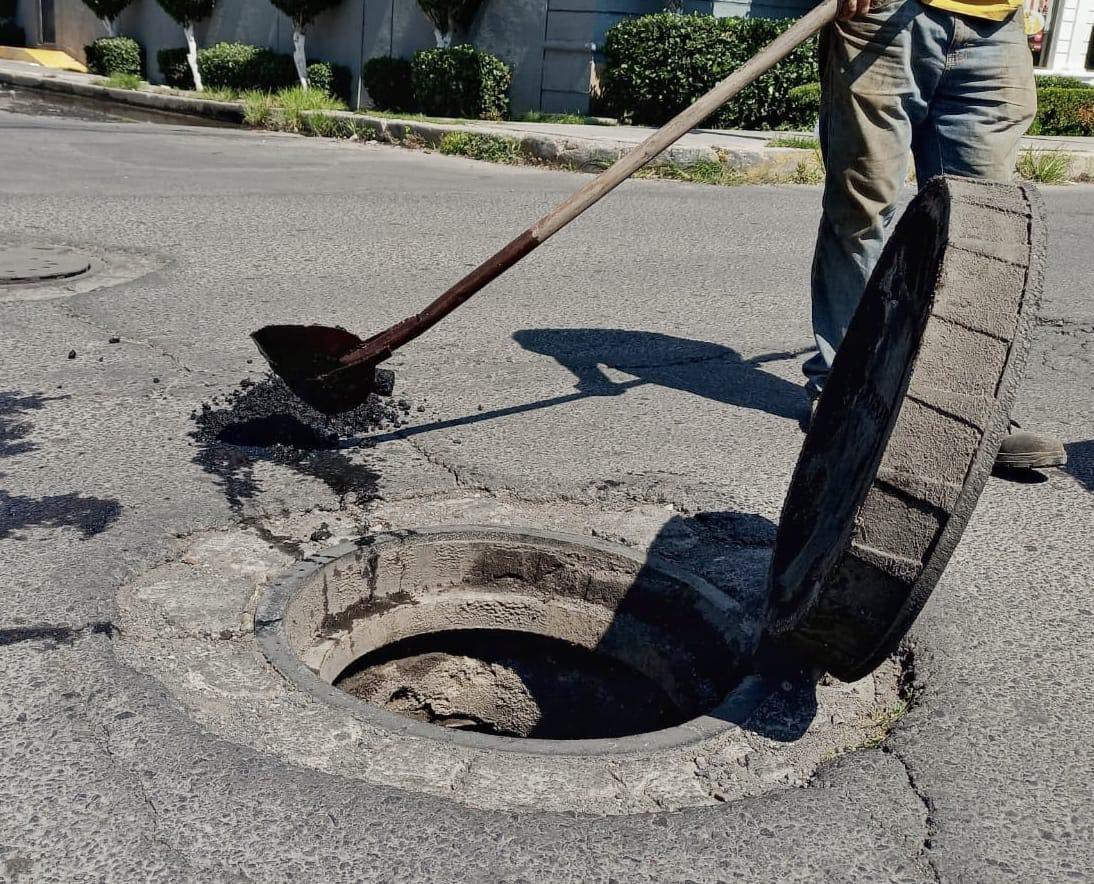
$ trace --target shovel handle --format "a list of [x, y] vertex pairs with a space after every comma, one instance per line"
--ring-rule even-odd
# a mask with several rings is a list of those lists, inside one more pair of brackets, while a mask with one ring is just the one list
[[419, 313], [366, 340], [360, 347], [341, 358], [345, 365], [385, 359], [395, 350], [420, 335], [461, 305], [486, 285], [580, 215], [708, 117], [745, 87], [752, 83], [835, 18], [840, 0], [823, 0], [819, 4], [725, 79], [540, 219], [531, 227], [456, 283]]

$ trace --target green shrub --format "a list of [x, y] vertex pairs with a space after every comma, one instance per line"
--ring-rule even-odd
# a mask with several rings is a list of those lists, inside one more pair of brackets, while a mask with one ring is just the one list
[[142, 72], [142, 49], [135, 40], [125, 37], [107, 37], [97, 39], [84, 47], [89, 71], [95, 74], [108, 77], [114, 74], [131, 74], [140, 76]]
[[310, 88], [320, 91], [329, 96], [335, 97], [345, 102], [349, 103], [352, 79], [349, 67], [328, 62], [313, 62], [307, 66], [307, 75]]
[[415, 107], [412, 86], [412, 63], [407, 59], [382, 56], [370, 59], [362, 66], [362, 80], [375, 107], [380, 110], [393, 111], [414, 111]]
[[812, 129], [817, 123], [820, 110], [821, 88], [819, 83], [809, 83], [789, 90], [786, 103], [786, 113], [782, 128], [799, 129]]
[[[660, 125], [685, 108], [789, 27], [792, 22], [753, 18], [716, 18], [711, 16], [659, 13], [622, 21], [608, 30], [605, 41], [604, 97], [614, 114], [637, 122]], [[708, 125], [730, 128], [767, 129], [785, 125], [789, 114], [788, 94], [792, 88], [819, 80], [815, 40], [809, 41], [796, 49], [758, 81], [742, 90], [731, 102], [707, 120]]]
[[0, 45], [13, 46], [24, 46], [26, 42], [24, 29], [13, 21], [7, 20], [0, 20]]
[[481, 52], [468, 45], [444, 49], [440, 48], [423, 50], [414, 54], [412, 61], [412, 88], [415, 102], [428, 115], [465, 118], [504, 119], [508, 109], [508, 92], [511, 81], [511, 72], [507, 65], [495, 56]]
[[1083, 136], [1094, 136], [1094, 88], [1050, 88], [1038, 89], [1038, 111], [1030, 130], [1031, 135]]
[[1035, 78], [1037, 89], [1054, 88], [1081, 89], [1089, 89], [1094, 88], [1094, 84], [1090, 84], [1079, 78], [1075, 77], [1056, 75], [1039, 75]]
[[187, 47], [160, 49], [156, 54], [158, 68], [165, 84], [173, 88], [189, 90], [193, 88], [193, 81], [187, 58]]

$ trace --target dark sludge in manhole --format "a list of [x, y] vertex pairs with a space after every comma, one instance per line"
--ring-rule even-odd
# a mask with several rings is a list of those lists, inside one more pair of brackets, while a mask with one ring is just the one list
[[450, 728], [501, 736], [559, 740], [615, 738], [671, 727], [690, 719], [654, 681], [623, 662], [556, 637], [499, 629], [468, 629], [435, 632], [403, 639], [371, 652], [355, 661], [335, 679], [335, 686], [356, 697], [408, 717]]

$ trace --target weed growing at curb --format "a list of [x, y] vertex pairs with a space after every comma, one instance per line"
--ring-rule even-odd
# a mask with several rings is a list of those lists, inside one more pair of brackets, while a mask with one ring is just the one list
[[343, 120], [321, 112], [326, 111], [345, 110], [345, 104], [317, 89], [306, 89], [295, 87], [274, 94], [257, 91], [243, 93], [240, 97], [243, 106], [245, 123], [256, 127], [304, 134], [346, 138], [357, 134], [354, 121]]
[[440, 152], [447, 155], [458, 155], [482, 161], [510, 165], [519, 164], [525, 159], [519, 142], [513, 139], [480, 133], [460, 132], [450, 132], [442, 137], [439, 147]]
[[1062, 184], [1068, 182], [1073, 159], [1071, 154], [1063, 151], [1030, 149], [1023, 150], [1015, 167], [1020, 178], [1044, 184]]
[[818, 150], [820, 146], [818, 139], [812, 136], [776, 136], [768, 141], [765, 146], [770, 147], [788, 148]]
[[619, 122], [607, 118], [581, 115], [576, 113], [549, 113], [537, 111], [528, 111], [513, 119], [514, 122], [573, 124], [607, 126], [617, 126]]
[[128, 73], [114, 73], [104, 81], [104, 85], [109, 88], [139, 91], [144, 84], [139, 75]]

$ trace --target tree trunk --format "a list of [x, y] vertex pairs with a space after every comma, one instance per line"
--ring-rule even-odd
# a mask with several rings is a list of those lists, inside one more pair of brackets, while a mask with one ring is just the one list
[[187, 60], [190, 67], [196, 91], [200, 92], [203, 91], [203, 87], [200, 74], [198, 67], [197, 50], [193, 24], [188, 22], [183, 28], [187, 44]]
[[293, 56], [297, 72], [300, 82], [302, 88], [307, 90], [309, 86], [307, 76], [307, 64], [305, 50], [305, 36], [301, 26], [294, 24], [293, 39]]
[[434, 27], [434, 34], [437, 48], [450, 48], [452, 43], [452, 31], [449, 30], [443, 33], [439, 27]]
[[107, 32], [107, 36], [111, 38], [116, 37], [114, 22], [112, 19], [103, 17], [102, 21]]

